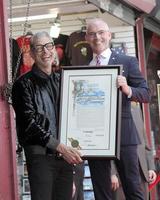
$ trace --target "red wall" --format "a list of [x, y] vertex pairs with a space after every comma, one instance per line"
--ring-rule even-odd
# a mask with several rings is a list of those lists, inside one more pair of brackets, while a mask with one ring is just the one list
[[143, 11], [147, 13], [150, 13], [156, 5], [156, 0], [123, 0], [132, 6]]
[[[17, 200], [17, 186], [16, 165], [15, 144], [15, 134], [11, 132], [12, 128], [11, 126], [13, 123], [12, 124], [11, 111], [12, 111], [9, 105], [3, 98], [1, 92], [0, 95], [0, 200]], [[6, 84], [7, 80], [7, 69], [8, 63], [7, 65], [8, 56], [7, 58], [9, 48], [8, 43], [9, 38], [8, 37], [8, 32], [7, 28], [8, 24], [6, 15], [7, 13], [7, 9], [6, 0], [0, 0], [0, 54], [0, 89]]]
[[[137, 18], [136, 23], [136, 30], [137, 38], [138, 54], [139, 62], [141, 71], [145, 78], [147, 79], [146, 64], [145, 50], [144, 41], [144, 34], [143, 29], [144, 31], [143, 21], [143, 17], [139, 18]], [[151, 147], [151, 122], [150, 117], [149, 104], [143, 104], [143, 105], [144, 123], [147, 137], [150, 145]], [[156, 188], [154, 187], [151, 192], [151, 198], [152, 200], [156, 200], [157, 199]]]

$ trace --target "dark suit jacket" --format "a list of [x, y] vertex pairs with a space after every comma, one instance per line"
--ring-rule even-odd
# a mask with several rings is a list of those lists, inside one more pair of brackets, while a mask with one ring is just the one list
[[124, 94], [122, 94], [122, 111], [121, 132], [121, 145], [131, 145], [140, 144], [140, 140], [138, 135], [137, 130], [132, 117], [131, 112], [131, 101], [134, 101], [142, 103], [146, 103], [150, 101], [150, 94], [148, 86], [139, 69], [138, 62], [136, 58], [134, 57], [123, 55], [116, 54], [115, 52], [112, 52], [109, 62], [109, 65], [113, 65], [122, 64], [123, 66], [123, 73], [122, 75], [126, 77], [128, 85], [131, 87], [132, 91], [132, 96], [133, 97], [129, 98]]

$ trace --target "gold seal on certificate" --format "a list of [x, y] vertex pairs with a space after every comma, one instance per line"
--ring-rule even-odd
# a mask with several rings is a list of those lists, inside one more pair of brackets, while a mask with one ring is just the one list
[[74, 148], [81, 149], [79, 145], [79, 141], [72, 138], [68, 138], [68, 139], [71, 143], [71, 146]]

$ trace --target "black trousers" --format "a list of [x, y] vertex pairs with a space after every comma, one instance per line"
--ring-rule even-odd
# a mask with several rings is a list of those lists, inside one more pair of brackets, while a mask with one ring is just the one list
[[116, 161], [116, 165], [121, 181], [123, 189], [125, 194], [126, 200], [146, 200], [142, 191], [141, 178], [139, 167], [138, 157], [137, 152], [137, 145], [131, 145], [129, 146], [121, 146], [120, 155], [120, 160], [118, 160]]
[[27, 152], [26, 155], [26, 160], [28, 172], [28, 176], [30, 185], [31, 193], [31, 199], [34, 200], [71, 200], [72, 198], [73, 173], [72, 166], [62, 159], [58, 159], [53, 155], [48, 155], [50, 154], [44, 155], [32, 154]]
[[90, 170], [93, 187], [94, 190], [95, 200], [110, 200], [112, 199], [111, 184], [111, 170], [110, 161], [108, 160], [88, 160], [88, 162]]
[[[141, 184], [139, 167], [137, 151], [137, 145], [132, 145], [128, 146], [121, 146], [120, 156], [120, 160], [116, 160], [116, 164], [123, 188], [125, 194], [126, 200], [145, 200], [144, 195], [142, 191]], [[112, 199], [111, 188], [111, 182], [110, 177], [111, 179], [110, 169], [110, 165], [109, 161], [105, 160], [88, 160], [89, 164], [92, 180], [94, 191], [95, 196], [95, 200], [110, 200]]]

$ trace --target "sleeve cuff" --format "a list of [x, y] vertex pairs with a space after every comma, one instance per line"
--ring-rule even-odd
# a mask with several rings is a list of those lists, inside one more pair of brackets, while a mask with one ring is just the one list
[[54, 150], [56, 150], [57, 146], [59, 145], [59, 141], [52, 136], [50, 136], [50, 137], [47, 144], [46, 145], [47, 148]]
[[132, 90], [130, 86], [129, 89], [129, 93], [128, 98], [131, 98], [132, 96]]

